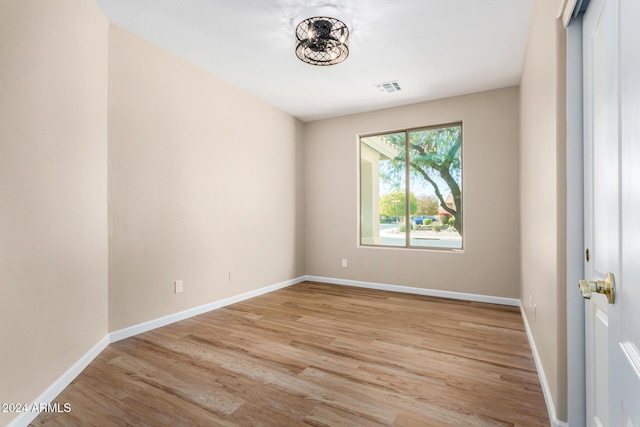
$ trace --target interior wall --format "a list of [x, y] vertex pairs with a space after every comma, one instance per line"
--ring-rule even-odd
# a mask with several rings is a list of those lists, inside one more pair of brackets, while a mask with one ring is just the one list
[[[0, 403], [32, 402], [108, 333], [107, 289], [108, 284], [107, 195], [107, 68], [108, 22], [94, 2], [78, 0], [3, 0], [0, 4], [0, 166], [0, 268], [2, 272], [2, 295], [0, 302]], [[0, 412], [0, 425], [6, 425], [18, 414]]]
[[[520, 145], [520, 171], [521, 257], [522, 261], [521, 292], [525, 315], [531, 330], [553, 401], [556, 417], [560, 420], [566, 420], [567, 413], [566, 324], [566, 142], [565, 94], [566, 90], [565, 73], [566, 35], [560, 21], [556, 16], [560, 6], [559, 2], [535, 1], [523, 68], [520, 97], [521, 120]], [[529, 305], [530, 300], [535, 309]]]
[[[378, 111], [306, 123], [305, 129], [306, 212], [306, 271], [308, 275], [511, 298], [519, 297], [520, 262], [519, 252], [518, 140], [519, 136], [518, 87], [502, 89]], [[358, 135], [447, 123], [463, 121], [464, 252], [358, 247], [358, 164]], [[343, 258], [348, 260], [348, 268], [340, 267]]]
[[[110, 330], [114, 331], [146, 321], [304, 275], [304, 220], [303, 126], [302, 122], [123, 29], [113, 25], [110, 29], [109, 70], [109, 179], [110, 286], [109, 290]], [[174, 294], [175, 280], [183, 280], [185, 292]]]

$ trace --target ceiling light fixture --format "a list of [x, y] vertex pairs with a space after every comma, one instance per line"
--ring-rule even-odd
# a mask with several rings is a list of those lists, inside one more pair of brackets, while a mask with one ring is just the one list
[[299, 59], [306, 63], [319, 66], [326, 66], [338, 64], [344, 61], [349, 55], [348, 43], [349, 39], [349, 30], [346, 24], [342, 21], [338, 19], [324, 16], [318, 16], [305, 19], [298, 24], [296, 28], [296, 54]]

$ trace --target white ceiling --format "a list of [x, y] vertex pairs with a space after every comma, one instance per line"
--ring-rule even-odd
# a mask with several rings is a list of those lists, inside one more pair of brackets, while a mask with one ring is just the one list
[[[300, 119], [307, 121], [425, 101], [519, 84], [525, 46], [534, 0], [335, 0], [329, 1], [275, 0], [97, 0], [110, 21], [160, 46]], [[335, 7], [351, 21], [350, 54], [344, 63], [328, 67], [321, 67], [305, 64], [296, 58], [294, 29], [302, 9], [329, 4]], [[397, 79], [403, 89], [399, 92], [384, 93], [375, 88], [376, 84]]]

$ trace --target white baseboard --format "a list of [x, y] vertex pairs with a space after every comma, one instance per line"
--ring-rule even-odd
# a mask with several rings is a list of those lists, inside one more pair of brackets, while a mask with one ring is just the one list
[[29, 406], [29, 411], [20, 413], [20, 415], [12, 420], [7, 427], [27, 427], [40, 413], [39, 408], [40, 404], [49, 404], [99, 355], [101, 351], [105, 349], [109, 343], [109, 336], [106, 335], [86, 353], [82, 357], [51, 385], [33, 402]]
[[305, 276], [305, 280], [340, 285], [359, 287], [373, 289], [430, 296], [469, 301], [480, 302], [520, 307], [520, 303], [519, 299], [483, 295], [448, 291], [412, 287], [388, 284], [340, 279], [314, 276]]
[[239, 295], [227, 298], [159, 318], [118, 330], [110, 333], [110, 342], [115, 342], [124, 339], [164, 326], [226, 306], [293, 285], [304, 281], [306, 277], [302, 276], [297, 278], [275, 284], [244, 293]]
[[542, 389], [552, 427], [568, 427], [568, 423], [558, 419], [548, 382], [547, 381], [538, 351], [525, 314], [524, 309], [521, 304], [520, 308], [527, 336], [530, 344]]

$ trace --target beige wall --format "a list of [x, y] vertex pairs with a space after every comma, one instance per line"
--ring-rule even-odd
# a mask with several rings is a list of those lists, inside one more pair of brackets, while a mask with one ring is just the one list
[[[80, 0], [39, 1], [35, 0], [3, 0], [0, 4], [0, 264], [2, 295], [0, 299], [0, 402], [32, 402], [107, 333], [107, 69], [108, 22], [94, 3]], [[0, 413], [0, 426], [8, 423], [16, 414]]]
[[[503, 89], [379, 111], [307, 123], [305, 127], [306, 206], [306, 271], [309, 275], [514, 298], [518, 298], [519, 266], [518, 126], [518, 87]], [[464, 254], [444, 251], [387, 249], [358, 247], [358, 134], [362, 134], [452, 122], [463, 121], [463, 168], [465, 238]], [[341, 258], [348, 258], [348, 268], [341, 268]]]
[[[112, 331], [304, 275], [303, 168], [302, 122], [118, 27], [111, 25], [109, 43], [109, 182], [110, 284], [109, 289], [110, 327]], [[174, 295], [174, 280], [184, 280], [184, 293]]]
[[[556, 16], [560, 2], [552, 1], [536, 1], [526, 52], [521, 83], [520, 183], [521, 205], [521, 252], [522, 264], [521, 295], [526, 315], [535, 342], [554, 403], [557, 419], [566, 420], [566, 333], [565, 234], [566, 199], [565, 180], [565, 109], [564, 104], [565, 82], [565, 32]], [[537, 307], [536, 316], [529, 308], [529, 296]]]

